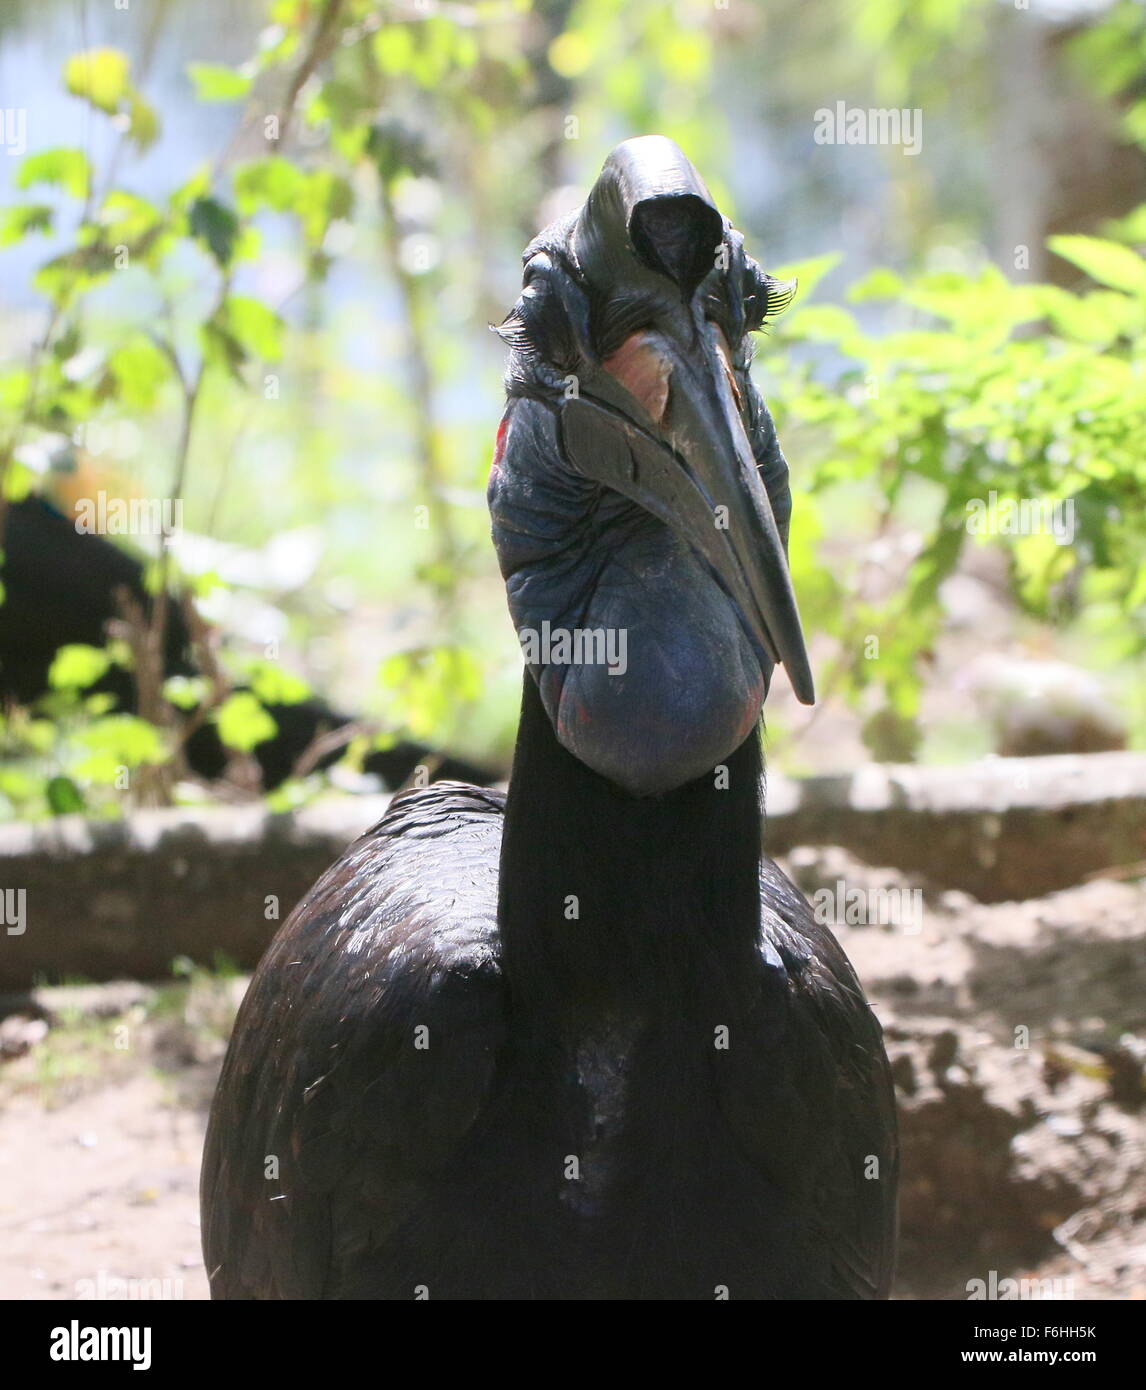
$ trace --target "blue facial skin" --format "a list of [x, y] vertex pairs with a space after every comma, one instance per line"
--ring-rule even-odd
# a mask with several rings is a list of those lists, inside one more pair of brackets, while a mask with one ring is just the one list
[[562, 458], [556, 407], [533, 398], [513, 400], [488, 490], [495, 546], [505, 581], [511, 616], [519, 635], [550, 629], [604, 629], [626, 637], [625, 670], [611, 675], [606, 664], [537, 665], [530, 667], [558, 739], [576, 758], [632, 796], [656, 796], [712, 772], [742, 743], [759, 719], [772, 667], [764, 667], [729, 598], [688, 544], [667, 526], [624, 496], [578, 475]]
[[[625, 142], [611, 154], [582, 208], [543, 231], [525, 250], [522, 294], [498, 331], [510, 348], [506, 377], [508, 401], [489, 487], [493, 537], [515, 625], [555, 736], [577, 760], [634, 797], [655, 797], [709, 775], [741, 746], [759, 720], [774, 661], [783, 661], [797, 699], [812, 703], [813, 683], [787, 563], [788, 471], [768, 411], [750, 379], [751, 336], [793, 293], [745, 254], [742, 236], [722, 217], [693, 167], [673, 142], [652, 135]], [[625, 639], [625, 669], [533, 649], [544, 630], [603, 634]]]

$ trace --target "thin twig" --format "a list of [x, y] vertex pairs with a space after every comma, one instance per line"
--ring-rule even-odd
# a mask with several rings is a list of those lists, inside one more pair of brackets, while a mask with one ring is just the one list
[[355, 720], [316, 735], [295, 760], [289, 776], [293, 779], [302, 779], [311, 773], [328, 754], [346, 746], [359, 736], [368, 736], [378, 732], [380, 727], [376, 722], [367, 720]]
[[[162, 731], [170, 727], [170, 708], [163, 696], [164, 669], [162, 649], [156, 650], [153, 640], [153, 627], [145, 608], [125, 586], [119, 586], [114, 595], [120, 617], [109, 624], [110, 634], [126, 641], [132, 653], [137, 715]], [[175, 772], [170, 760], [158, 765], [143, 764], [138, 770], [138, 785], [134, 800], [137, 805], [154, 807], [170, 805]]]
[[294, 73], [278, 118], [278, 139], [281, 147], [285, 144], [300, 93], [310, 77], [333, 50], [338, 41], [338, 30], [337, 26], [344, 0], [327, 0], [315, 31], [302, 61]]

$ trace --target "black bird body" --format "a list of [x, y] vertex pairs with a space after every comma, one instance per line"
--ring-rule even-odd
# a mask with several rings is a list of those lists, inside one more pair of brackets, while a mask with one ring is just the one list
[[[731, 758], [727, 793], [699, 781], [633, 812], [632, 803], [559, 746], [529, 685], [509, 804], [496, 792], [447, 783], [407, 795], [325, 876], [282, 929], [244, 1001], [221, 1082], [204, 1164], [204, 1246], [214, 1297], [312, 1299], [529, 1298], [673, 1299], [886, 1297], [891, 1275], [894, 1217], [894, 1107], [879, 1031], [841, 949], [753, 838], [760, 752], [754, 735]], [[580, 895], [580, 921], [565, 917], [568, 894]], [[614, 852], [602, 876], [598, 849], [609, 840]]]
[[[897, 1150], [893, 1093], [878, 1025], [838, 944], [775, 865], [762, 854], [760, 710], [774, 662], [782, 659], [802, 699], [812, 691], [783, 552], [788, 510], [787, 470], [766, 410], [748, 379], [744, 334], [762, 318], [774, 285], [749, 261], [680, 151], [655, 137], [619, 147], [579, 217], [552, 229], [527, 251], [526, 291], [505, 331], [515, 351], [490, 489], [494, 539], [522, 643], [542, 621], [625, 633], [628, 663], [614, 673], [530, 657], [508, 797], [452, 783], [405, 795], [327, 874], [282, 927], [242, 1004], [212, 1112], [202, 1173], [204, 1250], [215, 1298], [855, 1299], [887, 1296], [893, 1263]], [[708, 271], [717, 238], [729, 254]]]

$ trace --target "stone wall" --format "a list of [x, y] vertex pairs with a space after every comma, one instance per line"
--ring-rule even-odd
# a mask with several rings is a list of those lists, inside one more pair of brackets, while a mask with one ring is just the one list
[[[8, 907], [0, 927], [0, 992], [69, 979], [164, 978], [179, 955], [208, 966], [223, 957], [239, 967], [252, 967], [279, 923], [344, 847], [383, 816], [388, 797], [335, 798], [289, 814], [271, 815], [260, 805], [139, 812], [119, 822], [96, 822], [75, 818], [0, 827], [0, 905], [23, 903], [23, 932]], [[871, 765], [847, 776], [768, 779], [766, 848], [776, 855], [801, 845], [838, 845], [870, 864], [896, 867], [940, 887], [960, 889], [984, 901], [1032, 898], [1082, 881], [1091, 875], [1146, 860], [1146, 754], [1112, 753], [1025, 759], [995, 759], [953, 768]]]

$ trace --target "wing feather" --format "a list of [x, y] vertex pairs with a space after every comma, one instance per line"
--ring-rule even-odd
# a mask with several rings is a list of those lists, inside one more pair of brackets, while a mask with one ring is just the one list
[[495, 914], [497, 865], [504, 800], [499, 794], [459, 784], [442, 783], [396, 799], [385, 817], [335, 864], [285, 922], [258, 968], [237, 1019], [208, 1130], [202, 1178], [205, 1256], [214, 1298], [343, 1298], [405, 1223], [415, 1220], [427, 1190], [479, 1116], [489, 1090], [504, 1032]]
[[827, 927], [817, 922], [806, 900], [770, 860], [762, 860], [761, 953], [766, 969], [753, 1048], [741, 1050], [724, 1088], [721, 1105], [734, 1133], [775, 1184], [793, 1198], [801, 1210], [814, 1213], [821, 1296], [848, 1299], [887, 1298], [894, 1271], [898, 1146], [894, 1092], [878, 1022], [841, 947]]

